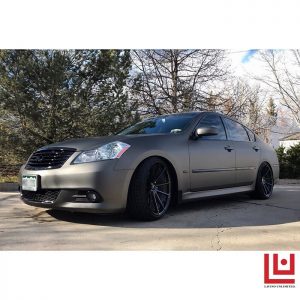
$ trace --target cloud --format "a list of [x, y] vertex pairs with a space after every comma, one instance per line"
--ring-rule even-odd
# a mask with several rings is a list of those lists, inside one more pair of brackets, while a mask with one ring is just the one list
[[244, 55], [242, 59], [242, 63], [248, 63], [253, 56], [258, 52], [258, 49], [250, 49], [252, 50], [248, 50], [246, 54]]

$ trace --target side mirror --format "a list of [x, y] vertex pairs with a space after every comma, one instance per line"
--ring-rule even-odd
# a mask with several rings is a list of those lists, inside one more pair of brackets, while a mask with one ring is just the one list
[[219, 134], [219, 130], [215, 127], [199, 127], [201, 128], [197, 128], [195, 132], [195, 137], [197, 138], [203, 136], [210, 136], [217, 135]]

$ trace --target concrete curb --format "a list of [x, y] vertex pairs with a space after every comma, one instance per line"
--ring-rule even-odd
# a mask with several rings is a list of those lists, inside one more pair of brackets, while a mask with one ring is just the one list
[[0, 183], [0, 192], [16, 192], [18, 191], [18, 187], [19, 187], [18, 183]]
[[277, 184], [281, 185], [290, 184], [300, 184], [300, 179], [279, 179]]

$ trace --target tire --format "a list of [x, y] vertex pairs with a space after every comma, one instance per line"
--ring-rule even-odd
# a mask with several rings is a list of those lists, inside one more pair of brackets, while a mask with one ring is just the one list
[[268, 199], [272, 195], [274, 183], [273, 172], [271, 167], [268, 163], [264, 162], [265, 163], [262, 163], [258, 171], [255, 188], [254, 192], [250, 195], [254, 198], [256, 198], [262, 200]]
[[173, 185], [173, 182], [170, 169], [167, 163], [163, 160], [157, 157], [152, 157], [147, 159], [140, 164], [136, 170], [131, 181], [128, 197], [127, 206], [127, 213], [133, 218], [147, 221], [159, 219], [165, 215], [170, 205], [173, 195], [172, 189]]

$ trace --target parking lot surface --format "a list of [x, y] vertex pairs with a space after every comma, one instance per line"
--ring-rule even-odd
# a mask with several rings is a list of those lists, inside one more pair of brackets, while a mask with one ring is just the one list
[[139, 222], [131, 220], [125, 215], [100, 215], [46, 210], [25, 205], [19, 198], [18, 193], [0, 193], [0, 250], [7, 250], [218, 250], [300, 250], [300, 185], [277, 185], [270, 200], [254, 200], [246, 195], [235, 195], [217, 198], [203, 199], [196, 202], [183, 204], [171, 210], [163, 219], [153, 222]]

